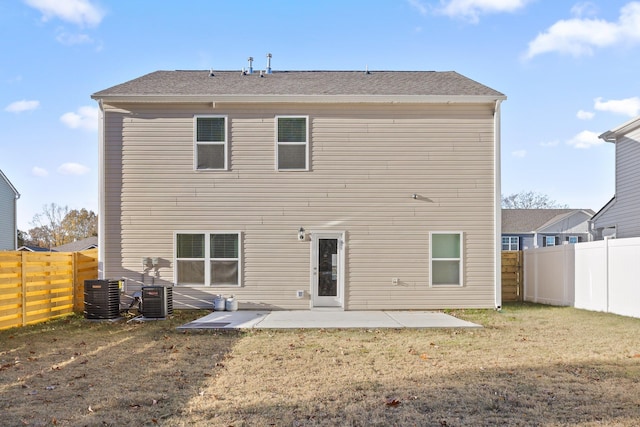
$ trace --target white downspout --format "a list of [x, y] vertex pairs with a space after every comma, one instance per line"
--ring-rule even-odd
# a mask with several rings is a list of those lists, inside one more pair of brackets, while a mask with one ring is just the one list
[[104, 191], [105, 175], [105, 137], [104, 133], [105, 129], [104, 121], [105, 117], [104, 109], [102, 99], [98, 99], [99, 108], [98, 129], [98, 142], [99, 146], [98, 155], [98, 214], [98, 279], [105, 279], [104, 269], [105, 237], [106, 232], [105, 229], [105, 196]]
[[495, 251], [494, 256], [495, 274], [495, 308], [499, 310], [502, 305], [501, 263], [501, 201], [501, 149], [500, 116], [500, 110], [501, 100], [496, 100], [494, 115], [494, 169], [495, 181], [494, 185], [495, 191], [494, 197], [495, 215]]
[[18, 250], [18, 241], [17, 234], [18, 230], [17, 221], [17, 201], [20, 197], [20, 194], [16, 192], [15, 196], [14, 211], [13, 220], [14, 218], [14, 250]]

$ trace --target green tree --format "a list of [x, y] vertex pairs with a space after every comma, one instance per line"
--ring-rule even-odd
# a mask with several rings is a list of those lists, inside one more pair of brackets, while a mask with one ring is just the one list
[[84, 239], [88, 237], [97, 236], [98, 219], [96, 214], [92, 211], [88, 211], [84, 208], [80, 210], [72, 210], [67, 213], [61, 223], [61, 227], [67, 237], [71, 242]]
[[29, 236], [27, 232], [18, 229], [17, 232], [17, 246], [20, 247], [29, 244]]
[[92, 211], [88, 211], [84, 208], [80, 210], [69, 210], [67, 206], [62, 207], [54, 203], [43, 206], [43, 211], [35, 215], [31, 223], [33, 227], [29, 231], [30, 242], [41, 247], [51, 248], [82, 239], [93, 236], [97, 236], [97, 215]]

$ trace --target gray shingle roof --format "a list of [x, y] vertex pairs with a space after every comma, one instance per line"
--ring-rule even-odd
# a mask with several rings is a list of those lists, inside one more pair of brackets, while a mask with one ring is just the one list
[[215, 71], [212, 77], [208, 71], [157, 71], [95, 93], [91, 97], [98, 98], [109, 96], [190, 96], [213, 95], [360, 95], [484, 96], [506, 98], [503, 94], [453, 71], [442, 72], [428, 71], [372, 71], [368, 74], [361, 71], [276, 71], [261, 78], [258, 73], [244, 75], [239, 71]]
[[53, 248], [54, 251], [61, 252], [74, 252], [81, 251], [97, 247], [98, 245], [98, 236], [92, 236], [92, 237], [69, 243]]
[[592, 215], [595, 213], [590, 209], [502, 209], [502, 234], [524, 234], [534, 232], [539, 229], [556, 222], [560, 220], [564, 217], [580, 211], [584, 211]]

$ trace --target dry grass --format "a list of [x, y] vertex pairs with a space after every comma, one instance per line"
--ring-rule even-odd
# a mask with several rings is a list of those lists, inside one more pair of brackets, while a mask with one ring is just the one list
[[145, 425], [184, 426], [312, 426], [321, 425], [376, 426], [433, 426], [532, 425], [631, 426], [640, 424], [640, 320], [578, 310], [524, 304], [506, 306], [503, 311], [459, 310], [451, 314], [485, 325], [481, 330], [309, 330], [224, 332], [179, 332], [174, 328], [205, 313], [179, 312], [173, 320], [142, 323], [95, 323], [76, 317], [36, 326], [0, 332], [0, 425], [140, 426]]

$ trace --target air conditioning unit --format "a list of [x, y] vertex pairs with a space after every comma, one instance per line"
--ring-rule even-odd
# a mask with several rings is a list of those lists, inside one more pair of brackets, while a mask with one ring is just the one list
[[146, 287], [142, 287], [142, 313], [145, 318], [164, 318], [173, 315], [172, 287], [158, 286], [150, 286]]
[[109, 320], [119, 318], [120, 300], [120, 280], [85, 280], [84, 285], [84, 318], [91, 319]]

